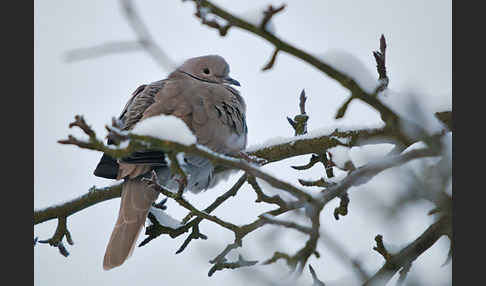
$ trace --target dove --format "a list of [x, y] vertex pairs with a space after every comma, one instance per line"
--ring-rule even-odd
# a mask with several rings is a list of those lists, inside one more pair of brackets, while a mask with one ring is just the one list
[[[165, 79], [140, 86], [135, 90], [118, 118], [122, 130], [132, 130], [140, 121], [159, 115], [172, 115], [182, 120], [196, 137], [197, 143], [205, 146], [215, 152], [235, 156], [245, 149], [247, 144], [246, 105], [241, 95], [232, 85], [240, 86], [239, 82], [229, 77], [230, 67], [223, 57], [215, 54], [188, 59]], [[118, 216], [107, 246], [103, 261], [103, 269], [108, 270], [121, 265], [132, 254], [137, 239], [143, 227], [150, 208], [158, 197], [158, 193], [141, 180], [150, 177], [152, 171], [156, 172], [160, 184], [170, 189], [178, 189], [178, 174], [172, 174], [167, 159], [161, 150], [145, 150], [132, 153], [127, 157], [116, 160], [106, 154], [103, 155], [94, 172], [95, 176], [111, 179], [124, 180]], [[181, 166], [188, 178], [185, 190], [197, 193], [215, 185], [214, 167], [208, 159], [185, 153]], [[108, 144], [115, 144], [109, 138]]]

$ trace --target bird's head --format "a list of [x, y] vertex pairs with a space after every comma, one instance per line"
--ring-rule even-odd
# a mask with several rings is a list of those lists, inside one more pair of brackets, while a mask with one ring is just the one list
[[197, 79], [208, 82], [233, 85], [240, 86], [240, 83], [229, 76], [230, 69], [228, 64], [223, 57], [216, 55], [209, 55], [205, 56], [197, 57], [186, 60], [177, 70], [178, 71], [189, 75]]

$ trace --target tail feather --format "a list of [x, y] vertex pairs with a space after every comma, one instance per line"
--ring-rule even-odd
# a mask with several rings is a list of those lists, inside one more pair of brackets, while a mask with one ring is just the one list
[[119, 215], [107, 246], [103, 262], [103, 269], [108, 270], [121, 265], [132, 253], [137, 239], [142, 229], [151, 205], [158, 198], [158, 192], [148, 189], [144, 183], [138, 179], [132, 179], [126, 181], [123, 186]]

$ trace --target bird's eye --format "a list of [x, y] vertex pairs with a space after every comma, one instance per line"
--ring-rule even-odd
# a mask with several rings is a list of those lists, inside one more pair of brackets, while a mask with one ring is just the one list
[[207, 68], [206, 68], [202, 71], [206, 74], [209, 74], [210, 72], [211, 71]]

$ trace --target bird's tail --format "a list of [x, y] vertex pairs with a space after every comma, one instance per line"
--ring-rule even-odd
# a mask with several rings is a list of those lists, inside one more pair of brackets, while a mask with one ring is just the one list
[[148, 188], [146, 184], [139, 179], [128, 179], [123, 185], [120, 207], [118, 217], [105, 252], [103, 263], [103, 269], [106, 270], [119, 266], [132, 254], [137, 239], [143, 226], [151, 206], [158, 196], [158, 192]]

